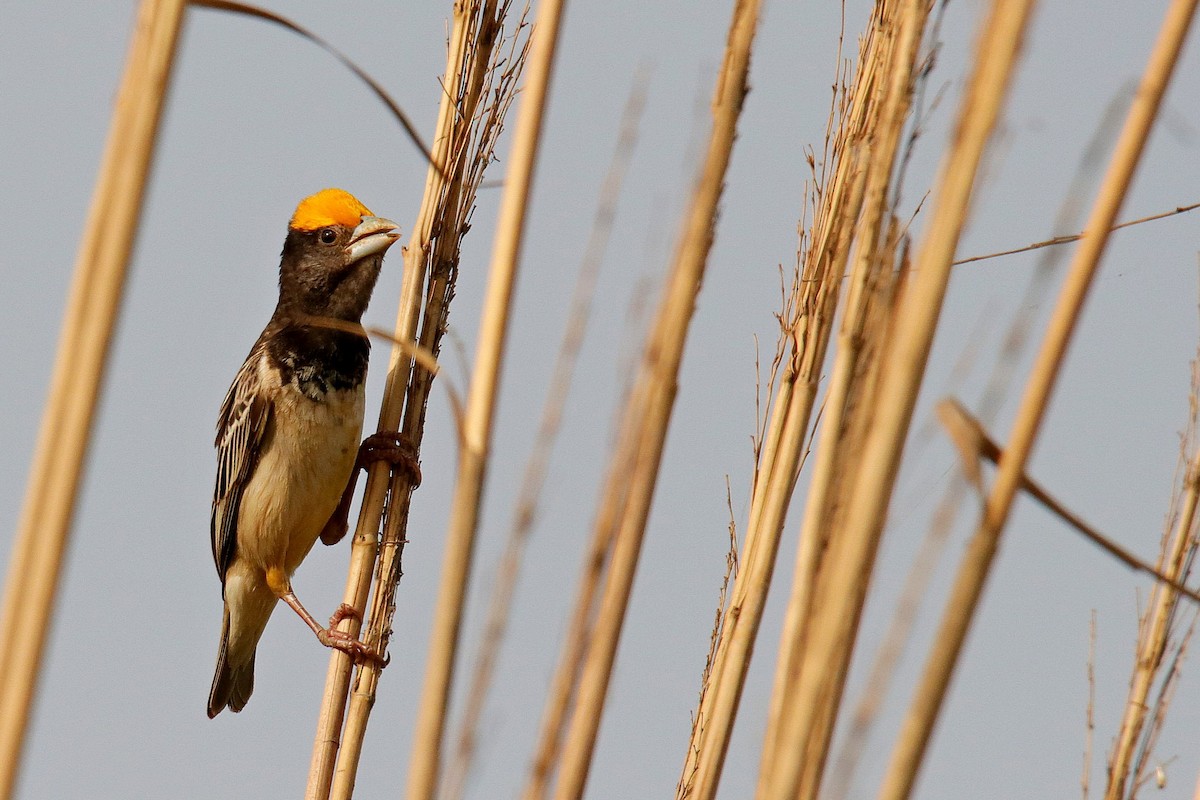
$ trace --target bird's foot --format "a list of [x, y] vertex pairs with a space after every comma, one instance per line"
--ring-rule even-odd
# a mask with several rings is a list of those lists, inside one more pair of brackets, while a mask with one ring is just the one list
[[361, 443], [352, 472], [338, 505], [325, 525], [320, 535], [321, 542], [329, 546], [341, 541], [349, 531], [349, 515], [359, 471], [366, 468], [373, 462], [384, 461], [407, 473], [414, 489], [420, 485], [422, 477], [414, 446], [397, 432], [378, 432], [368, 437]]
[[331, 617], [329, 623], [329, 629], [333, 631], [343, 621], [347, 619], [354, 619], [361, 623], [363, 620], [363, 615], [353, 606], [347, 603], [342, 603], [335, 611]]
[[399, 433], [394, 431], [381, 431], [366, 437], [360, 446], [357, 461], [358, 468], [365, 468], [374, 461], [384, 461], [407, 473], [414, 488], [420, 485], [422, 476], [414, 445]]
[[331, 628], [319, 630], [316, 635], [321, 644], [327, 647], [339, 650], [347, 654], [355, 664], [360, 666], [370, 664], [380, 669], [386, 666], [389, 660], [376, 650], [370, 647], [360, 640], [353, 637], [346, 632]]

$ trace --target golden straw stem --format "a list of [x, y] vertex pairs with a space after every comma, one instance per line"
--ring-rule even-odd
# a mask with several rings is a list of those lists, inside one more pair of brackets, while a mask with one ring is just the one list
[[627, 419], [634, 420], [633, 469], [626, 473], [611, 470], [608, 479], [621, 481], [626, 487], [615, 523], [615, 545], [581, 677], [577, 702], [570, 720], [554, 795], [557, 800], [576, 800], [582, 796], [591, 762], [600, 721], [641, 546], [675, 396], [677, 375], [696, 298], [711, 247], [716, 213], [745, 95], [750, 56], [759, 16], [759, 0], [743, 0], [734, 6], [722, 70], [718, 77], [713, 103], [713, 124], [704, 165], [653, 332], [648, 339], [637, 386], [626, 409]]
[[[1199, 0], [1174, 0], [1167, 12], [1161, 30], [1094, 205], [1028, 383], [980, 523], [970, 543], [954, 585], [931, 653], [879, 793], [880, 800], [902, 800], [909, 796], [959, 654], [989, 571], [999, 540], [1021, 480], [1065, 354], [1112, 227], [1131, 182]], [[1003, 5], [1004, 14], [1016, 14], [1016, 3]]]
[[21, 645], [0, 648], [0, 797], [9, 798], [14, 789], [30, 711], [55, 602], [67, 542], [110, 345], [123, 292], [130, 252], [137, 230], [141, 205], [185, 6], [183, 0], [144, 0], [140, 6], [114, 111], [110, 131], [79, 250], [50, 387], [6, 582], [0, 631], [23, 631]]
[[553, 66], [564, 0], [547, 0], [539, 5], [533, 31], [527, 81], [524, 85], [501, 203], [486, 296], [481, 322], [476, 363], [468, 393], [458, 472], [427, 666], [414, 735], [406, 796], [411, 800], [432, 800], [438, 786], [440, 759], [469, 574], [477, 530], [498, 385], [527, 208]]

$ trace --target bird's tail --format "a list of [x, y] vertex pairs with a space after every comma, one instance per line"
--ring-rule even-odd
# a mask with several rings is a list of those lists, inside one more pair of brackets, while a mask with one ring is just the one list
[[231, 664], [229, 657], [230, 614], [227, 606], [224, 612], [220, 646], [214, 678], [209, 697], [207, 711], [209, 718], [213, 718], [227, 707], [236, 713], [244, 708], [253, 691], [254, 675], [255, 651], [251, 651], [249, 659], [237, 664]]

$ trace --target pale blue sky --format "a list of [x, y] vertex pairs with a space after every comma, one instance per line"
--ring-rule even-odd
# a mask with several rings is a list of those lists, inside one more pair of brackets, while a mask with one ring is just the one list
[[[216, 651], [221, 600], [207, 541], [216, 411], [227, 385], [273, 307], [276, 264], [288, 217], [301, 196], [338, 184], [409, 231], [419, 202], [425, 166], [369, 92], [319, 49], [271, 25], [196, 9], [188, 19], [103, 402], [18, 796], [25, 799], [295, 797], [302, 792], [327, 658], [298, 620], [277, 613], [260, 648], [255, 696], [245, 712], [208, 721], [203, 711]], [[521, 784], [605, 462], [631, 304], [654, 299], [644, 280], [662, 272], [689, 184], [688, 144], [701, 131], [730, 12], [728, 2], [572, 3], [568, 7], [525, 250], [477, 564], [487, 577], [503, 539], [599, 190], [635, 70], [650, 65], [649, 103], [598, 291], [596, 310], [522, 584], [470, 797], [512, 797]], [[682, 761], [727, 545], [724, 476], [730, 475], [738, 524], [744, 525], [754, 413], [754, 335], [769, 352], [778, 300], [778, 266], [793, 264], [808, 144], [821, 145], [841, 14], [837, 2], [768, 2], [714, 248], [685, 362], [677, 408], [587, 796], [604, 799], [671, 796]], [[1137, 604], [1149, 587], [1028, 502], [1019, 503], [916, 795], [927, 799], [1077, 797], [1083, 747], [1089, 614], [1098, 612], [1095, 784], [1099, 782], [1128, 681]], [[8, 387], [0, 420], [0, 553], [8, 559], [67, 287], [132, 23], [134, 3], [68, 2], [5, 3], [0, 35], [0, 177], [13, 221], [0, 264], [0, 370]], [[1032, 472], [1072, 507], [1135, 551], [1152, 558], [1168, 505], [1197, 334], [1199, 216], [1182, 216], [1115, 236], [1034, 458]], [[990, 252], [1045, 238], [1084, 147], [1111, 101], [1125, 97], [1142, 68], [1166, 2], [1047, 0], [1041, 8], [960, 254]], [[950, 288], [862, 634], [862, 654], [872, 654], [932, 508], [955, 467], [952, 451], [929, 425], [931, 403], [950, 390], [973, 408], [1036, 260], [1020, 256], [960, 268]], [[405, 560], [391, 656], [375, 708], [358, 784], [361, 798], [394, 796], [405, 769], [455, 465], [445, 394], [435, 393]], [[436, 109], [449, 3], [270, 3], [341, 47], [387, 86], [428, 136]], [[1200, 200], [1200, 56], [1189, 47], [1123, 217], [1140, 216]], [[726, 771], [722, 798], [748, 797], [752, 788], [799, 516], [793, 512]], [[958, 0], [947, 11], [942, 55], [930, 88], [945, 90], [906, 182], [909, 208], [932, 181], [983, 2]], [[1188, 662], [1158, 753], [1172, 761], [1165, 798], [1189, 797], [1200, 765], [1200, 682]], [[484, 193], [463, 256], [452, 332], [471, 351], [498, 192]], [[317, 548], [295, 578], [296, 591], [319, 617], [339, 603], [348, 550]], [[942, 562], [900, 679], [914, 677], [970, 522], [963, 516]], [[889, 701], [853, 796], [872, 797], [907, 692]], [[391, 325], [402, 262], [391, 255], [366, 321]], [[868, 3], [848, 1], [846, 55], [853, 55]], [[377, 407], [386, 351], [375, 346], [369, 407]], [[481, 626], [483, 593], [474, 593], [467, 628], [468, 653]], [[964, 380], [950, 375], [966, 346], [980, 350]], [[1053, 301], [1050, 293], [1036, 303], [1035, 340]], [[461, 376], [453, 347], [447, 347], [448, 375]], [[993, 429], [1004, 439], [1013, 402]]]

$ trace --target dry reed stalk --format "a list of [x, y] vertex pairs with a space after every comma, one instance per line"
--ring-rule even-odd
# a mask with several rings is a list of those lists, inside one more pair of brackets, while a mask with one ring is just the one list
[[566, 329], [555, 363], [533, 450], [523, 476], [506, 546], [497, 568], [488, 608], [488, 614], [456, 740], [454, 759], [448, 770], [441, 797], [452, 800], [463, 797], [478, 738], [478, 729], [506, 631], [525, 548], [533, 529], [579, 352], [584, 341], [596, 283], [615, 219], [622, 184], [634, 151], [638, 125], [646, 100], [646, 77], [644, 70], [638, 77], [623, 113], [617, 145], [600, 191], [600, 198], [589, 239], [573, 292]]
[[[1138, 163], [1197, 4], [1197, 0], [1174, 0], [1166, 13], [1164, 23], [1094, 205], [1048, 330], [1028, 383], [979, 526], [971, 541], [954, 585], [923, 676], [900, 735], [879, 795], [882, 800], [900, 800], [909, 796], [959, 654], [985, 582], [1005, 524], [1078, 317], [1111, 230]], [[1023, 9], [1015, 3], [1003, 7], [1005, 15], [1028, 14], [1028, 2]], [[1010, 36], [1019, 41], [1019, 23], [1014, 19]], [[990, 27], [997, 31], [999, 19]]]
[[[590, 764], [658, 472], [675, 395], [678, 372], [693, 310], [713, 239], [716, 213], [746, 92], [750, 54], [758, 22], [759, 0], [743, 0], [734, 6], [724, 58], [713, 100], [713, 123], [704, 162], [652, 332], [647, 340], [637, 383], [625, 411], [626, 444], [614, 455], [614, 466], [627, 458], [632, 468], [628, 472], [610, 471], [606, 496], [617, 498], [616, 505], [601, 510], [600, 521], [611, 514], [614, 547], [579, 683], [578, 697], [569, 723], [554, 794], [556, 800], [574, 800], [582, 796]], [[623, 484], [620, 490], [614, 490], [611, 481]]]
[[407, 792], [408, 800], [432, 800], [438, 786], [441, 748], [479, 514], [497, 392], [527, 205], [535, 166], [563, 8], [563, 0], [545, 0], [539, 5], [529, 58], [529, 78], [523, 89], [512, 151], [504, 185], [483, 312], [475, 367], [469, 388], [459, 465], [428, 661], [414, 737]]
[[[863, 338], [856, 349], [854, 370], [844, 382], [845, 389], [837, 398], [845, 401], [840, 428], [831, 427], [836, 437], [823, 443], [835, 449], [824, 499], [827, 505], [823, 518], [828, 531], [838, 531], [844, 519], [853, 485], [846, 477], [856, 475], [866, 435], [871, 423], [870, 411], [879, 400], [880, 358], [896, 324], [896, 298], [902, 291], [910, 268], [906, 248], [899, 249], [900, 264], [896, 267], [898, 226], [894, 223], [887, 239], [892, 244], [880, 248], [869, 272], [874, 282], [857, 312], [863, 321]], [[799, 743], [792, 740], [797, 753], [807, 750], [799, 763], [821, 764], [802, 773], [799, 791], [802, 796], [813, 796], [824, 779], [824, 765], [840, 704], [828, 701], [814, 716], [815, 727], [807, 742]], [[804, 638], [820, 619], [822, 605], [831, 594], [840, 590], [830, 580], [831, 566], [841, 549], [836, 538], [831, 543], [824, 530], [819, 530], [818, 547], [824, 542], [830, 551], [816, 563], [816, 573], [808, 576], [811, 582], [808, 615], [797, 635]], [[869, 581], [865, 578], [853, 588], [857, 611], [861, 611]], [[794, 725], [804, 717], [793, 714], [785, 731], [794, 737]], [[840, 696], [845, 675], [838, 676], [834, 691]], [[786, 751], [788, 738], [781, 738], [780, 748]]]
[[[1190, 632], [1176, 641], [1178, 616], [1181, 593], [1174, 587], [1160, 584], [1155, 586], [1148, 609], [1139, 621], [1139, 633], [1136, 656], [1123, 716], [1108, 765], [1106, 800], [1133, 800], [1143, 779], [1141, 772], [1165, 713], [1165, 702], [1150, 704], [1150, 694], [1155, 682], [1166, 663], [1169, 649], [1175, 651], [1175, 663], [1190, 637]], [[1196, 438], [1197, 397], [1200, 363], [1193, 362], [1191, 414], [1185, 443], [1193, 452], [1183, 471], [1183, 494], [1173, 503], [1174, 531], [1165, 533], [1157, 569], [1178, 584], [1190, 573], [1200, 542], [1197, 520], [1197, 506], [1200, 499], [1200, 446]], [[1161, 696], [1169, 691], [1177, 674], [1173, 663], [1162, 683]], [[1181, 452], [1181, 460], [1188, 457]]]
[[[906, 645], [920, 606], [955, 519], [971, 487], [966, 480], [958, 478], [947, 487], [933, 515], [930, 527], [910, 567], [885, 639], [876, 652], [864, 689], [855, 708], [837, 757], [830, 797], [836, 800], [849, 794], [860, 757], [864, 751], [879, 708], [886, 697], [895, 674], [895, 667]], [[1012, 381], [1011, 376], [1028, 340], [1037, 298], [1043, 296], [1060, 258], [1059, 250], [1047, 250], [1038, 261], [1037, 269], [1030, 278], [1018, 307], [1022, 309], [1011, 321], [1004, 339], [1000, 357], [990, 374], [979, 404], [979, 417], [987, 422], [994, 418]], [[1079, 228], [1082, 211], [1080, 199], [1092, 177], [1100, 171], [1103, 159], [1114, 142], [1124, 105], [1111, 102], [1093, 137], [1084, 150], [1053, 225], [1055, 231]], [[1060, 236], [1023, 248], [956, 261], [954, 265], [1075, 241], [1078, 236]], [[1123, 223], [1113, 229], [1158, 219], [1188, 210], [1183, 207], [1174, 211]], [[956, 372], [965, 370], [971, 348], [966, 348]], [[935, 17], [930, 34], [936, 37], [940, 19]], [[974, 460], [985, 454], [973, 451], [964, 457]]]
[[849, 255], [851, 235], [856, 246], [844, 318], [839, 333], [838, 354], [824, 406], [823, 435], [810, 488], [778, 662], [760, 768], [758, 796], [776, 796], [783, 784], [798, 787], [800, 761], [783, 754], [800, 755], [803, 739], [796, 739], [795, 726], [801, 719], [790, 699], [794, 691], [820, 562], [838, 493], [836, 477], [846, 472], [845, 458], [855, 449], [844, 445], [862, 423], [854, 423], [854, 411], [875, 381], [868, 375], [879, 348], [879, 332], [887, 327], [884, 317], [892, 295], [891, 256], [897, 243], [888, 196], [904, 126], [910, 112], [912, 92], [918, 69], [919, 48], [930, 6], [923, 3], [878, 3], [861, 49], [859, 70], [849, 103], [857, 112], [848, 146], [855, 157], [850, 174], [860, 181], [858, 206], [836, 212], [845, 216], [845, 243], [839, 243], [837, 268], [827, 279], [837, 284]]
[[[525, 51], [508, 54], [507, 64], [501, 72], [501, 26], [510, 3], [491, 0], [456, 4], [448, 43], [447, 64], [433, 148], [434, 159], [428, 171], [424, 197], [405, 255], [405, 269], [394, 339], [410, 344], [415, 338], [418, 350], [437, 358], [453, 291], [461, 238], [467, 229], [476, 194], [513, 95]], [[379, 463], [371, 464], [351, 554], [344, 602], [363, 609], [375, 579], [364, 640], [385, 650], [395, 608], [394, 600], [413, 486], [409, 475]], [[350, 792], [378, 678], [378, 669], [360, 669], [349, 713], [346, 706], [352, 666], [348, 658], [336, 651], [331, 657], [315, 740], [306, 799], [328, 799], [337, 769], [340, 792]], [[396, 345], [392, 351], [378, 431], [400, 431], [401, 438], [419, 450], [434, 372], [415, 364], [411, 345]], [[350, 619], [341, 628], [356, 635], [358, 623]], [[338, 760], [339, 745], [344, 742], [349, 752]]]
[[83, 233], [61, 331], [55, 365], [5, 585], [2, 618], [3, 631], [25, 631], [20, 645], [0, 648], [0, 797], [9, 798], [14, 791], [27, 725], [52, 616], [99, 395], [124, 288], [130, 252], [134, 240], [185, 6], [182, 0], [143, 0], [138, 12], [101, 165]]
[[[421, 296], [435, 215], [446, 188], [445, 166], [450, 162], [451, 139], [449, 135], [455, 116], [454, 99], [447, 90], [442, 94], [430, 168], [427, 173], [424, 198], [409, 243], [404, 252], [404, 272], [395, 335], [401, 342], [414, 340], [421, 309]], [[334, 650], [331, 655], [319, 713], [305, 800], [326, 800], [329, 796], [340, 742], [352, 667], [351, 659]], [[366, 485], [351, 549], [348, 577], [343, 602], [360, 609], [366, 604], [379, 543], [378, 532], [390, 486], [390, 472], [385, 464], [378, 462], [368, 466]], [[380, 431], [394, 430], [399, 426], [404, 400], [404, 389], [412, 368], [410, 356], [393, 346], [378, 427]], [[457, 5], [448, 45], [446, 85], [457, 85], [465, 59], [468, 15], [466, 7]], [[358, 636], [358, 626], [351, 618], [340, 628]]]
[[[879, 112], [886, 65], [891, 61], [895, 40], [891, 14], [896, 6], [877, 5], [861, 49], [860, 66], [851, 92], [843, 85], [831, 111], [821, 178], [813, 175], [815, 219], [803, 260], [794, 315], [784, 323], [789, 352], [778, 387], [754, 479], [749, 520], [730, 607], [721, 624], [719, 644], [696, 717], [676, 797], [714, 798], [772, 575], [782, 529], [798, 475], [804, 438], [809, 428], [839, 292], [860, 210], [868, 193], [886, 194], [887, 179], [873, 181], [870, 160], [889, 148], [886, 142], [877, 149], [868, 146], [867, 129]], [[865, 226], [879, 225], [883, 214], [869, 214]], [[898, 142], [904, 124], [902, 113], [891, 141]], [[841, 55], [835, 87], [841, 82]], [[892, 160], [887, 157], [886, 174], [890, 174]]]
[[[553, 680], [547, 694], [529, 776], [521, 796], [523, 800], [542, 800], [547, 796], [561, 752], [562, 740], [585, 660], [604, 575], [612, 554], [616, 522], [626, 485], [624, 478], [633, 468], [634, 437], [637, 433], [638, 418], [627, 411], [618, 422], [617, 437], [610, 459], [578, 582], [571, 616]], [[627, 406], [633, 395], [633, 388], [627, 384], [621, 391]], [[634, 303], [638, 303], [644, 292], [634, 292]], [[635, 309], [629, 316], [639, 318], [643, 315]], [[628, 374], [632, 369], [623, 368], [620, 374]]]
[[[845, 441], [833, 443], [837, 450], [857, 456], [831, 472], [837, 486], [818, 506], [810, 499], [809, 514], [822, 514], [822, 528], [833, 532], [818, 568], [808, 576], [798, 569], [797, 581], [813, 580], [806, 607], [812, 610], [794, 651], [798, 654], [787, 674], [793, 683], [784, 706], [791, 711], [776, 742], [775, 774], [760, 784], [760, 797], [815, 797], [818, 793], [864, 600], [891, 493], [950, 272], [951, 259], [966, 216], [977, 169], [1005, 93], [1030, 4], [998, 5], [982, 39], [975, 75], [961, 113], [955, 140], [942, 170], [929, 231], [909, 281], [891, 313], [887, 327], [880, 365], [866, 374], [873, 384], [856, 393], [857, 401]], [[922, 27], [929, 8], [909, 8], [908, 21], [919, 13]], [[833, 499], [833, 520], [819, 508]], [[892, 248], [880, 248], [883, 256]]]

